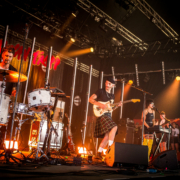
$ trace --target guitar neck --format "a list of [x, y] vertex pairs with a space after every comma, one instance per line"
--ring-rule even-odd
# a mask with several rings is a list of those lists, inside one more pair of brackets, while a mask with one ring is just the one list
[[[131, 100], [125, 100], [127, 101], [123, 101], [123, 104], [131, 102]], [[119, 104], [119, 102], [117, 103], [111, 104], [111, 106], [115, 106]]]

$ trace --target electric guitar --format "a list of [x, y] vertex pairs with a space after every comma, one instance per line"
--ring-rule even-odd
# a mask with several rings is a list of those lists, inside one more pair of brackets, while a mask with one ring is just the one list
[[[110, 101], [105, 102], [97, 101], [103, 104], [106, 104], [107, 106], [107, 108], [106, 109], [102, 109], [97, 105], [93, 105], [93, 111], [95, 116], [98, 117], [102, 116], [103, 114], [108, 112], [112, 113], [112, 111], [113, 111], [119, 107], [118, 105], [119, 103], [120, 102], [112, 104], [111, 103]], [[140, 102], [140, 99], [132, 99], [124, 101], [123, 100], [123, 104], [131, 102], [136, 103], [136, 102]]]
[[72, 136], [71, 129], [70, 121], [67, 113], [65, 113], [65, 117], [69, 120], [68, 121], [66, 132], [67, 142], [68, 148], [69, 150], [74, 152], [75, 150], [75, 146], [73, 142]]

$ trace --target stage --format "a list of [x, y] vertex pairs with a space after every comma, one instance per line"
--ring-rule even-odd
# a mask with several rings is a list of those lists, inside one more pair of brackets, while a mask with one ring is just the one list
[[[155, 179], [160, 178], [179, 178], [180, 174], [180, 169], [176, 170], [169, 170], [155, 169], [158, 171], [155, 173], [150, 173], [145, 171], [149, 168], [155, 168], [152, 166], [146, 167], [134, 165], [121, 165], [121, 167], [109, 167], [102, 161], [93, 157], [92, 161], [88, 161], [87, 158], [82, 158], [81, 165], [74, 164], [73, 160], [76, 156], [75, 154], [72, 156], [59, 156], [59, 162], [54, 165], [49, 164], [44, 161], [34, 162], [30, 161], [24, 162], [20, 164], [8, 164], [2, 161], [3, 156], [1, 159], [0, 169], [1, 175], [1, 179], [33, 179], [73, 179], [73, 180], [80, 179], [110, 179], [114, 180], [123, 179], [131, 179], [138, 178], [142, 179], [151, 178]], [[19, 153], [12, 155], [22, 159], [21, 155]], [[26, 156], [31, 152], [21, 152]]]

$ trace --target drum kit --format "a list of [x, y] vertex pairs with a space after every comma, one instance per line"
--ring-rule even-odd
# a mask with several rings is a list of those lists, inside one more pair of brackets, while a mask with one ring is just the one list
[[[44, 121], [44, 115], [46, 115], [47, 119], [47, 130], [44, 142], [43, 149], [39, 149], [39, 143], [37, 143], [36, 158], [36, 160], [44, 156], [48, 159], [48, 158], [44, 152], [45, 152], [46, 144], [47, 144], [47, 149], [51, 150], [50, 149], [50, 144], [46, 143], [50, 142], [49, 137], [50, 139], [52, 131], [53, 129], [55, 133], [57, 133], [53, 126], [52, 119], [53, 119], [51, 115], [50, 114], [50, 110], [54, 111], [55, 108], [57, 104], [59, 98], [66, 97], [65, 93], [57, 88], [51, 88], [49, 87], [45, 88], [35, 89], [32, 91], [27, 93], [28, 100], [28, 104], [20, 103], [14, 103], [10, 95], [4, 93], [4, 91], [6, 87], [6, 82], [17, 83], [18, 81], [19, 73], [14, 71], [8, 70], [0, 69], [0, 83], [2, 82], [1, 86], [0, 101], [0, 126], [6, 126], [6, 130], [4, 140], [6, 139], [7, 127], [11, 112], [12, 114], [15, 110], [15, 113], [21, 115], [21, 119], [19, 119], [19, 127], [16, 127], [15, 135], [14, 136], [14, 140], [16, 140], [17, 131], [21, 131], [21, 126], [26, 120], [31, 119], [37, 119], [35, 115], [35, 113], [40, 115], [41, 119], [39, 131], [39, 137], [38, 137], [40, 140], [40, 133], [41, 133]], [[21, 74], [20, 75], [20, 82], [26, 81], [27, 77], [25, 75]], [[23, 115], [30, 116], [30, 118], [25, 119], [21, 120]], [[39, 158], [39, 152], [41, 152], [41, 156]], [[51, 99], [56, 99], [54, 100]]]

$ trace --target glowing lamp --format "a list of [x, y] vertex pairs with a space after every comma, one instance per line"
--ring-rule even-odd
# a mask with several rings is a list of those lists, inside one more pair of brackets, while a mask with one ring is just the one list
[[75, 17], [76, 17], [76, 14], [74, 13], [71, 14]]
[[[17, 151], [18, 147], [18, 142], [16, 141], [14, 141], [14, 148], [13, 149], [16, 149]], [[9, 141], [5, 140], [5, 146], [7, 150], [9, 147]], [[10, 144], [10, 148], [11, 150], [13, 146], [13, 141], [12, 140]]]
[[133, 80], [129, 80], [128, 83], [129, 84], [133, 84]]
[[106, 155], [107, 149], [103, 149], [103, 154]]
[[75, 42], [75, 39], [73, 38], [69, 39], [72, 41], [70, 42]]
[[180, 76], [176, 76], [176, 80], [179, 81], [180, 81]]
[[87, 151], [85, 147], [78, 147], [78, 150], [79, 154], [87, 154]]
[[90, 50], [92, 52], [94, 52], [94, 48], [91, 47]]

